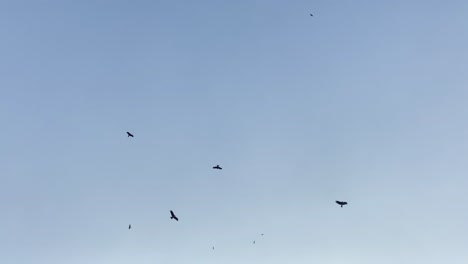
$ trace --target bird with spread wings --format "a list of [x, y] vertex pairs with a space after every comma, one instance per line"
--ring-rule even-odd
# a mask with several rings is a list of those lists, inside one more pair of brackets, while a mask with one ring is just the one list
[[347, 202], [343, 201], [336, 201], [336, 203], [340, 205], [342, 207], [345, 205], [347, 205]]
[[172, 210], [170, 210], [171, 217], [169, 218], [171, 219], [175, 219], [173, 220], [179, 221], [179, 220]]

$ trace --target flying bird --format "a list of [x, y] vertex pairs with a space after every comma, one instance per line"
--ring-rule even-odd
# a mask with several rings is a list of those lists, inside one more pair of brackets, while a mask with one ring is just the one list
[[128, 229], [131, 229], [131, 225], [130, 226], [129, 224]]
[[254, 239], [253, 244], [255, 244], [255, 240]]
[[313, 17], [313, 14], [311, 14], [309, 15]]
[[263, 236], [265, 234], [260, 234]]
[[134, 137], [134, 135], [129, 132], [126, 132], [128, 137]]
[[343, 201], [336, 201], [336, 203], [340, 205], [342, 207], [344, 206], [342, 205], [347, 205], [347, 202]]
[[214, 250], [214, 247], [211, 248]]
[[175, 219], [176, 221], [180, 221], [178, 219], [172, 210], [170, 211], [171, 215], [170, 219]]
[[219, 165], [218, 165], [214, 166], [213, 169], [223, 170], [222, 169]]

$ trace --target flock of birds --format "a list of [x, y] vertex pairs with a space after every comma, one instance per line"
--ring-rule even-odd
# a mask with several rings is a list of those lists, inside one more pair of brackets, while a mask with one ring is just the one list
[[[179, 219], [171, 209], [170, 212], [170, 219], [172, 219], [176, 221], [179, 221]], [[346, 201], [338, 201], [337, 199], [336, 203], [342, 207], [348, 204]], [[220, 170], [224, 169], [218, 165], [215, 166], [213, 166], [212, 169]], [[132, 133], [128, 132], [125, 132], [127, 133], [127, 137], [132, 137], [133, 139], [134, 135]], [[129, 224], [128, 229], [130, 229], [132, 228], [131, 224]], [[256, 242], [254, 239], [253, 244], [257, 243]], [[265, 235], [262, 232], [261, 236]], [[214, 251], [214, 246], [212, 248]], [[312, 14], [309, 15], [313, 16]]]

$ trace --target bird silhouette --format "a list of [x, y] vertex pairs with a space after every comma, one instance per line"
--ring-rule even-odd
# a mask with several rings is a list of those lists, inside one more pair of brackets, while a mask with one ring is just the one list
[[131, 225], [130, 226], [129, 224], [128, 229], [131, 229]]
[[176, 216], [172, 210], [170, 211], [171, 215], [170, 219], [175, 219], [176, 221], [180, 221], [179, 220]]
[[254, 239], [253, 244], [255, 244], [255, 240]]
[[309, 15], [313, 17], [313, 14], [311, 14]]
[[223, 170], [222, 169], [219, 165], [218, 165], [214, 166], [213, 169]]
[[342, 207], [344, 206], [342, 205], [347, 205], [347, 202], [343, 201], [336, 201], [336, 203], [340, 205]]
[[134, 135], [129, 132], [125, 132], [127, 133], [127, 137], [134, 137]]

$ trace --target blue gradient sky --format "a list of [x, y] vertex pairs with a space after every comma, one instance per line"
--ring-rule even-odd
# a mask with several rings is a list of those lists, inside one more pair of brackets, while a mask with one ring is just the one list
[[[318, 1], [42, 1], [0, 1], [0, 117], [2, 128], [0, 159], [0, 259], [2, 263], [29, 264], [220, 263], [227, 264], [282, 263], [373, 264], [468, 264], [468, 140], [468, 66], [468, 2], [464, 0], [440, 1], [372, 1], [368, 0]], [[171, 208], [180, 218], [179, 223], [168, 219]], [[344, 209], [333, 203], [336, 199], [350, 202]], [[216, 163], [224, 167], [221, 172], [210, 169]], [[125, 131], [131, 131], [136, 138], [126, 138]]]

